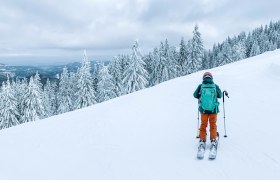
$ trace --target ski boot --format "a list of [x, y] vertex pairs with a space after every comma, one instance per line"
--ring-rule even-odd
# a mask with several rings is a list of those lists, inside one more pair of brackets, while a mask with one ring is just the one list
[[205, 150], [206, 146], [206, 144], [204, 140], [200, 140], [199, 143], [197, 157], [199, 159], [203, 159], [204, 157]]

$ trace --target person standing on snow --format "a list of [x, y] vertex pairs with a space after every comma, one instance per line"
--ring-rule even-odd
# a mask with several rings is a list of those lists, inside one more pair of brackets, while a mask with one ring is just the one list
[[216, 85], [213, 81], [213, 77], [211, 73], [206, 71], [203, 75], [203, 80], [202, 84], [199, 85], [193, 94], [195, 98], [199, 99], [199, 110], [201, 114], [201, 122], [199, 131], [199, 135], [200, 141], [199, 146], [202, 146], [205, 150], [206, 134], [206, 130], [209, 120], [210, 126], [210, 134], [211, 146], [217, 146], [217, 140], [216, 142], [217, 134], [217, 127], [216, 123], [217, 119], [217, 115], [219, 112], [219, 103], [217, 99], [222, 97], [222, 93], [221, 90], [218, 85]]

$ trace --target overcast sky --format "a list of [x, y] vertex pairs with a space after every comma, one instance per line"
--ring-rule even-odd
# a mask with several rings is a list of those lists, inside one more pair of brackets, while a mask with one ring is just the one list
[[214, 43], [223, 41], [226, 37], [238, 34], [242, 31], [247, 32], [263, 24], [268, 24], [271, 20], [276, 21], [280, 20], [280, 0], [274, 0], [174, 0], [57, 0], [1, 0], [0, 11], [0, 63], [13, 64], [17, 63], [22, 64], [29, 64], [34, 61], [36, 64], [45, 63], [80, 61], [82, 57], [83, 49], [86, 49], [91, 60], [112, 59], [113, 56], [123, 53], [129, 53], [134, 40], [138, 40], [143, 53], [151, 51], [163, 40], [168, 39], [171, 45], [178, 46], [180, 42], [181, 36], [187, 39], [191, 38], [194, 25], [198, 24], [206, 48], [211, 48]]

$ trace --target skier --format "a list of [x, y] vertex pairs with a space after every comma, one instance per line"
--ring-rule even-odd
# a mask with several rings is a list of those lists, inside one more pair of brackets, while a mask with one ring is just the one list
[[201, 114], [201, 122], [199, 132], [199, 136], [200, 140], [199, 145], [199, 152], [201, 151], [200, 156], [198, 152], [198, 158], [203, 158], [204, 153], [206, 145], [206, 130], [209, 120], [210, 126], [210, 136], [211, 144], [210, 151], [213, 149], [217, 150], [217, 144], [218, 146], [217, 137], [217, 127], [216, 123], [217, 119], [217, 115], [219, 111], [219, 103], [217, 99], [222, 97], [222, 93], [218, 85], [216, 85], [213, 81], [213, 77], [211, 73], [206, 71], [203, 75], [203, 80], [202, 84], [199, 85], [193, 94], [195, 98], [199, 99], [199, 111]]

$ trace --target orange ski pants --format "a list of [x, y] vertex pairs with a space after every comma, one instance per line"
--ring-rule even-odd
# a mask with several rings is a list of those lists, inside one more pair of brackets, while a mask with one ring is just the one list
[[201, 120], [200, 133], [199, 138], [200, 136], [200, 140], [202, 140], [206, 141], [206, 129], [208, 124], [208, 120], [209, 120], [210, 126], [210, 140], [215, 139], [216, 139], [217, 133], [217, 127], [216, 123], [217, 119], [217, 114], [205, 114], [201, 113]]

